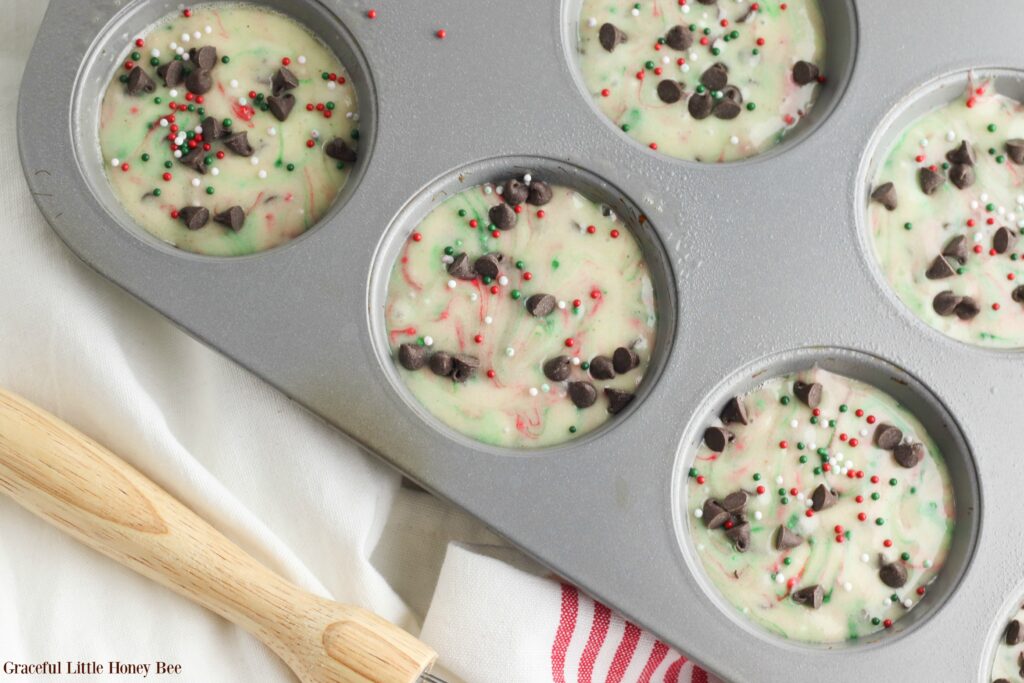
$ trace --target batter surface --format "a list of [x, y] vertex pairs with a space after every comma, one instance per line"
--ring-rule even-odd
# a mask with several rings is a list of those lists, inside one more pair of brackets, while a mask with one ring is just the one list
[[993, 660], [992, 678], [995, 683], [1007, 683], [1024, 681], [1024, 605], [1022, 605], [1001, 634], [1001, 638]]
[[971, 81], [965, 95], [919, 118], [897, 137], [872, 179], [868, 218], [874, 252], [885, 277], [903, 303], [924, 322], [955, 339], [980, 346], [1008, 348], [1024, 346], [1024, 271], [1018, 238], [1024, 226], [1024, 114], [1020, 103], [996, 92], [991, 83]]
[[529, 177], [464, 190], [436, 207], [408, 237], [390, 276], [386, 307], [386, 325], [400, 375], [414, 396], [445, 424], [479, 441], [502, 446], [525, 448], [557, 444], [596, 429], [627, 406], [644, 377], [655, 340], [657, 324], [654, 290], [641, 248], [621, 218], [573, 190]]
[[706, 162], [720, 162], [748, 158], [776, 145], [810, 111], [824, 79], [825, 44], [823, 22], [817, 0], [748, 2], [744, 0], [643, 0], [584, 0], [580, 14], [579, 61], [583, 79], [598, 108], [630, 137], [669, 156]]
[[347, 181], [358, 151], [358, 112], [355, 92], [339, 59], [306, 28], [287, 17], [253, 5], [224, 5], [191, 7], [161, 20], [144, 36], [134, 39], [103, 99], [99, 117], [100, 147], [110, 185], [130, 216], [151, 234], [184, 250], [211, 255], [243, 255], [271, 248], [303, 233], [323, 216]]
[[890, 626], [918, 604], [945, 562], [954, 528], [954, 501], [949, 475], [938, 448], [917, 419], [884, 392], [862, 382], [816, 368], [769, 380], [744, 396], [734, 398], [722, 409], [721, 418], [708, 428], [689, 474], [686, 503], [692, 537], [707, 574], [726, 600], [756, 624], [783, 637], [808, 642], [832, 643], [860, 638]]

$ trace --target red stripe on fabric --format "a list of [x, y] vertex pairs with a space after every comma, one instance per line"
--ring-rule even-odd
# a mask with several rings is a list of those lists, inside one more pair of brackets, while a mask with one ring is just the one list
[[642, 671], [637, 683], [649, 683], [654, 673], [661, 664], [668, 652], [669, 647], [659, 640], [654, 643], [646, 665]]
[[606, 638], [610, 624], [611, 611], [607, 606], [595, 601], [593, 620], [587, 642], [581, 655], [578, 670], [578, 683], [592, 683], [593, 672], [596, 660]]
[[551, 662], [552, 680], [556, 683], [565, 683], [565, 658], [575, 629], [579, 607], [578, 600], [578, 591], [570, 585], [562, 584], [561, 607], [559, 625], [556, 632], [551, 651]]
[[667, 670], [664, 679], [665, 683], [678, 683], [679, 675], [683, 665], [687, 662], [687, 658], [685, 656], [681, 656], [671, 664]]
[[692, 670], [691, 677], [691, 683], [708, 683], [708, 673], [699, 667], [694, 666]]
[[641, 633], [641, 629], [630, 622], [626, 622], [625, 629], [608, 672], [607, 683], [620, 683], [622, 680], [635, 652]]

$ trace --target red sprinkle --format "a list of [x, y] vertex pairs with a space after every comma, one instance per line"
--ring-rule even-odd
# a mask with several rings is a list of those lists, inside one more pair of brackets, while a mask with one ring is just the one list
[[501, 233], [500, 232], [499, 230], [495, 230], [490, 234], [495, 238], [499, 238]]
[[865, 421], [869, 424], [873, 424], [875, 423], [877, 418], [873, 415], [868, 415]]
[[705, 482], [705, 477], [702, 475], [698, 475], [696, 478], [697, 483], [700, 484], [704, 484]]
[[862, 512], [857, 515], [858, 520], [864, 522], [862, 521], [866, 521], [867, 517], [867, 513]]
[[538, 210], [536, 215], [539, 219], [543, 219], [546, 215], [545, 211], [543, 210]]
[[992, 310], [996, 311], [1000, 310], [1000, 304], [998, 303], [993, 303], [992, 306]]
[[308, 103], [306, 106], [306, 110], [309, 111], [313, 111], [315, 107], [314, 106], [312, 103]]
[[757, 38], [756, 43], [759, 46], [763, 46], [766, 42], [764, 38], [760, 37], [761, 38]]
[[469, 224], [470, 228], [474, 228], [474, 229], [478, 227], [478, 223], [477, 219], [470, 219]]
[[892, 619], [885, 619], [883, 622], [883, 626], [886, 628], [891, 628], [891, 627], [893, 623]]
[[857, 495], [855, 498], [855, 502], [859, 503], [863, 503], [863, 501], [864, 499], [862, 495]]
[[305, 145], [309, 148], [313, 148], [315, 145], [315, 141], [312, 139], [308, 139]]
[[788, 448], [788, 442], [785, 440], [783, 440], [779, 442], [779, 448], [784, 449]]
[[886, 548], [892, 547], [893, 543], [894, 542], [890, 539], [885, 539], [883, 542], [884, 547], [888, 547]]
[[760, 495], [764, 494], [766, 489], [763, 485], [760, 485], [756, 487], [756, 492]]
[[848, 443], [852, 447], [857, 447], [859, 444], [859, 440], [855, 438], [851, 438]]
[[843, 543], [844, 541], [844, 536], [841, 534], [837, 534], [835, 537], [836, 542], [839, 543]]
[[281, 63], [285, 66], [291, 65], [291, 61], [289, 57], [286, 57], [282, 58]]
[[620, 234], [618, 230], [617, 229], [613, 229], [610, 234], [610, 235], [613, 239], [617, 239], [618, 238]]
[[478, 334], [474, 336], [474, 339], [475, 343], [479, 344], [483, 342], [483, 336], [479, 334]]
[[495, 370], [491, 369], [486, 372], [488, 378], [492, 378], [493, 379], [496, 375]]
[[659, 149], [658, 148], [658, 146], [656, 142], [651, 142], [649, 145], [650, 149], [655, 150]]
[[602, 96], [605, 97], [609, 97], [610, 95], [610, 90], [608, 89], [603, 89], [601, 92]]
[[843, 525], [835, 525], [834, 530], [835, 534], [842, 534], [844, 530], [842, 526]]
[[133, 69], [135, 65], [133, 61], [129, 60], [128, 60], [124, 62], [124, 68], [129, 71]]
[[418, 232], [413, 232], [412, 237], [413, 241], [418, 242], [422, 241], [422, 234]]
[[446, 38], [447, 34], [446, 30], [444, 29], [439, 29], [436, 33], [437, 38], [442, 40]]
[[172, 174], [169, 172], [165, 172], [162, 177], [164, 181], [170, 181], [172, 178]]
[[527, 271], [523, 273], [523, 279], [528, 281], [532, 279], [532, 273]]
[[593, 289], [590, 295], [592, 299], [598, 299], [601, 297], [601, 293], [598, 289]]
[[135, 41], [135, 45], [138, 47], [143, 47], [144, 45], [144, 40], [141, 38], [137, 38]]
[[371, 9], [367, 11], [367, 17], [372, 20], [377, 18], [377, 12], [375, 9]]
[[219, 159], [223, 159], [225, 156], [225, 152], [221, 150], [216, 153], [216, 157]]
[[574, 346], [575, 342], [573, 338], [567, 338], [564, 342], [565, 346], [570, 348]]
[[805, 516], [809, 518], [813, 517], [814, 513], [812, 509], [807, 509], [805, 513]]
[[920, 586], [916, 589], [916, 593], [920, 596], [922, 596], [926, 593], [926, 589], [924, 586]]
[[187, 8], [183, 10], [183, 16], [189, 19], [192, 15], [192, 10], [188, 8]]
[[864, 412], [862, 409], [858, 409], [855, 411], [855, 415], [858, 417], [862, 417], [864, 416]]
[[592, 234], [596, 233], [596, 226], [592, 225], [588, 225], [586, 229], [587, 233]]
[[129, 163], [127, 162], [121, 164], [121, 170], [125, 172], [129, 171], [130, 167]]
[[572, 303], [574, 308], [580, 308], [583, 302], [579, 299], [574, 299]]
[[178, 219], [180, 215], [179, 211], [175, 209], [170, 212], [170, 215], [172, 219]]
[[875, 484], [879, 483], [880, 479], [878, 475], [873, 475], [870, 479], [871, 483]]

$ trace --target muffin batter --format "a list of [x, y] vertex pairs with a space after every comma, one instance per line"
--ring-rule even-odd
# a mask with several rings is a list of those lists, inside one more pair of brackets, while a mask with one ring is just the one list
[[494, 445], [525, 448], [554, 445], [596, 429], [629, 404], [646, 371], [655, 340], [657, 321], [652, 283], [639, 244], [619, 216], [573, 191], [529, 176], [465, 190], [436, 207], [408, 237], [390, 276], [385, 315], [389, 339], [401, 377], [415, 397], [442, 422], [475, 439]]
[[159, 21], [145, 36], [133, 40], [103, 100], [99, 117], [99, 139], [107, 176], [115, 194], [132, 218], [151, 234], [184, 250], [211, 255], [242, 255], [270, 248], [301, 234], [323, 216], [346, 182], [356, 158], [358, 115], [355, 91], [337, 57], [304, 27], [284, 16], [256, 6], [231, 4], [189, 8]]
[[991, 678], [996, 683], [1007, 683], [1024, 681], [1024, 605], [1022, 605], [1003, 631], [994, 658]]
[[997, 93], [991, 83], [970, 82], [964, 96], [917, 119], [894, 142], [872, 180], [868, 211], [873, 247], [882, 271], [900, 299], [923, 321], [954, 339], [981, 346], [1007, 348], [1024, 346], [1024, 286], [1018, 238], [1024, 226], [1024, 116], [1019, 102]]
[[862, 382], [816, 368], [769, 380], [746, 395], [734, 398], [722, 410], [721, 419], [707, 429], [689, 475], [687, 502], [692, 538], [707, 573], [726, 600], [761, 627], [787, 638], [809, 642], [832, 643], [863, 637], [890, 626], [919, 602], [945, 562], [954, 528], [954, 500], [949, 475], [937, 447], [918, 420], [888, 395]]
[[817, 0], [766, 1], [762, 2], [699, 0], [662, 1], [584, 0], [580, 14], [579, 57], [583, 80], [600, 110], [631, 137], [669, 156], [706, 162], [722, 162], [746, 158], [761, 153], [779, 142], [809, 111], [824, 80], [825, 44], [823, 22]]

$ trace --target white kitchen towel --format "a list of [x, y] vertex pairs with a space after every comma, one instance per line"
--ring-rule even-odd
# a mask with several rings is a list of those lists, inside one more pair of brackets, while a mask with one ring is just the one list
[[[0, 385], [51, 410], [112, 449], [270, 567], [311, 591], [366, 607], [419, 634], [437, 647], [454, 680], [471, 682], [548, 681], [703, 681], [685, 659], [542, 571], [462, 513], [416, 489], [402, 486], [398, 475], [255, 378], [192, 339], [77, 261], [42, 220], [23, 180], [15, 144], [15, 92], [46, 3], [35, 0], [5, 0], [0, 31], [0, 183]], [[183, 667], [176, 680], [201, 683], [293, 681], [291, 674], [270, 652], [243, 631], [76, 543], [0, 495], [0, 662], [86, 661], [135, 663], [165, 661]], [[80, 682], [152, 680], [136, 676], [76, 676]], [[62, 678], [9, 677], [0, 672], [0, 681], [56, 681]]]

